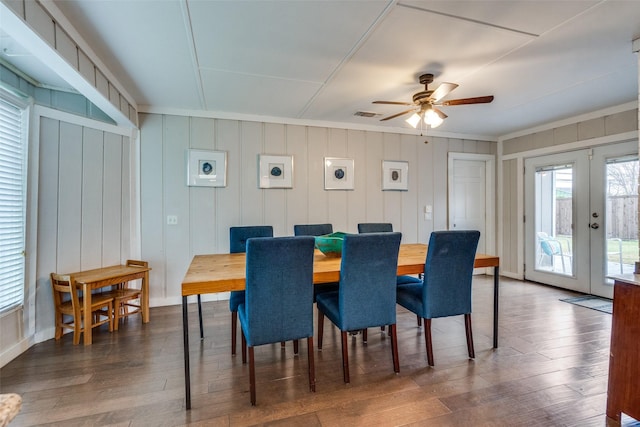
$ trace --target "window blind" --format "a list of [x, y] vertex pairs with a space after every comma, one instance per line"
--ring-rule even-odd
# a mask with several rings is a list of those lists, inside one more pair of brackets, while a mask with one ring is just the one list
[[24, 294], [24, 278], [25, 218], [25, 181], [25, 152], [23, 135], [22, 110], [7, 101], [0, 99], [0, 313], [23, 304]]

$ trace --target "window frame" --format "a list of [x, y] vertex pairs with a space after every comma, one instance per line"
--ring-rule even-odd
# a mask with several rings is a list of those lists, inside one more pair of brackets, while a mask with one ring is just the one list
[[[30, 116], [32, 104], [29, 97], [0, 82], [0, 100], [7, 103], [21, 111], [20, 112], [21, 138], [23, 150], [22, 167], [22, 186], [23, 190], [22, 199], [22, 220], [23, 254], [24, 258], [22, 276], [23, 285], [21, 299], [19, 303], [0, 309], [0, 318], [11, 315], [17, 311], [25, 309], [29, 288], [28, 284], [29, 270], [28, 259], [26, 255], [29, 244], [29, 191], [30, 165], [29, 161], [30, 145]], [[24, 320], [28, 320], [25, 316]]]

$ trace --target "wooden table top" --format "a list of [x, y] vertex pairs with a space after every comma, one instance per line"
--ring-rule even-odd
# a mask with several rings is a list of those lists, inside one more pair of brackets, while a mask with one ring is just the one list
[[82, 284], [85, 283], [93, 283], [106, 282], [114, 280], [120, 280], [114, 283], [119, 283], [123, 277], [147, 272], [151, 270], [151, 267], [119, 265], [105, 267], [72, 273], [70, 275], [76, 283]]
[[[195, 255], [182, 282], [182, 296], [186, 296], [207, 293], [214, 293], [245, 289], [245, 253], [237, 253], [233, 254], [221, 254]], [[424, 272], [424, 265], [428, 246], [424, 244], [401, 244], [399, 254], [397, 275], [416, 274]], [[314, 257], [314, 283], [339, 282], [341, 258], [333, 258], [324, 256], [320, 251], [316, 250]], [[499, 267], [499, 257], [491, 255], [476, 254], [475, 263], [475, 268], [492, 267]]]

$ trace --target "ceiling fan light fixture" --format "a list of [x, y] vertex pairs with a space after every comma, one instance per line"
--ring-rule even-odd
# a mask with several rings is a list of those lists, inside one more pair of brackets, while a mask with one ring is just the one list
[[413, 113], [407, 120], [406, 118], [406, 122], [414, 128], [416, 128], [418, 124], [422, 118], [417, 113]]
[[447, 115], [435, 106], [450, 106], [489, 103], [493, 101], [494, 96], [485, 96], [469, 98], [453, 99], [440, 101], [459, 86], [454, 83], [442, 83], [434, 90], [429, 90], [428, 85], [432, 83], [434, 79], [434, 75], [429, 73], [419, 76], [419, 82], [424, 85], [424, 90], [414, 94], [412, 103], [408, 102], [388, 101], [373, 101], [374, 104], [401, 105], [410, 106], [411, 108], [383, 118], [379, 121], [387, 121], [413, 112], [410, 118], [406, 119], [406, 122], [415, 129], [420, 123], [424, 123], [427, 128], [436, 128], [442, 124]]
[[443, 119], [437, 114], [437, 112], [432, 109], [428, 109], [424, 114], [424, 123], [428, 126], [432, 128], [435, 128], [439, 126], [443, 123]]

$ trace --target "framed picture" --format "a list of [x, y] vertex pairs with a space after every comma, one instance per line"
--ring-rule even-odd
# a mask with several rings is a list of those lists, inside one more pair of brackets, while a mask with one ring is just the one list
[[187, 186], [226, 187], [226, 152], [220, 152], [205, 150], [188, 149], [187, 152]]
[[293, 156], [259, 155], [258, 182], [259, 188], [293, 188]]
[[408, 161], [392, 161], [382, 160], [382, 190], [393, 190], [408, 191]]
[[325, 157], [324, 160], [324, 176], [325, 190], [354, 190], [354, 159], [336, 158]]

